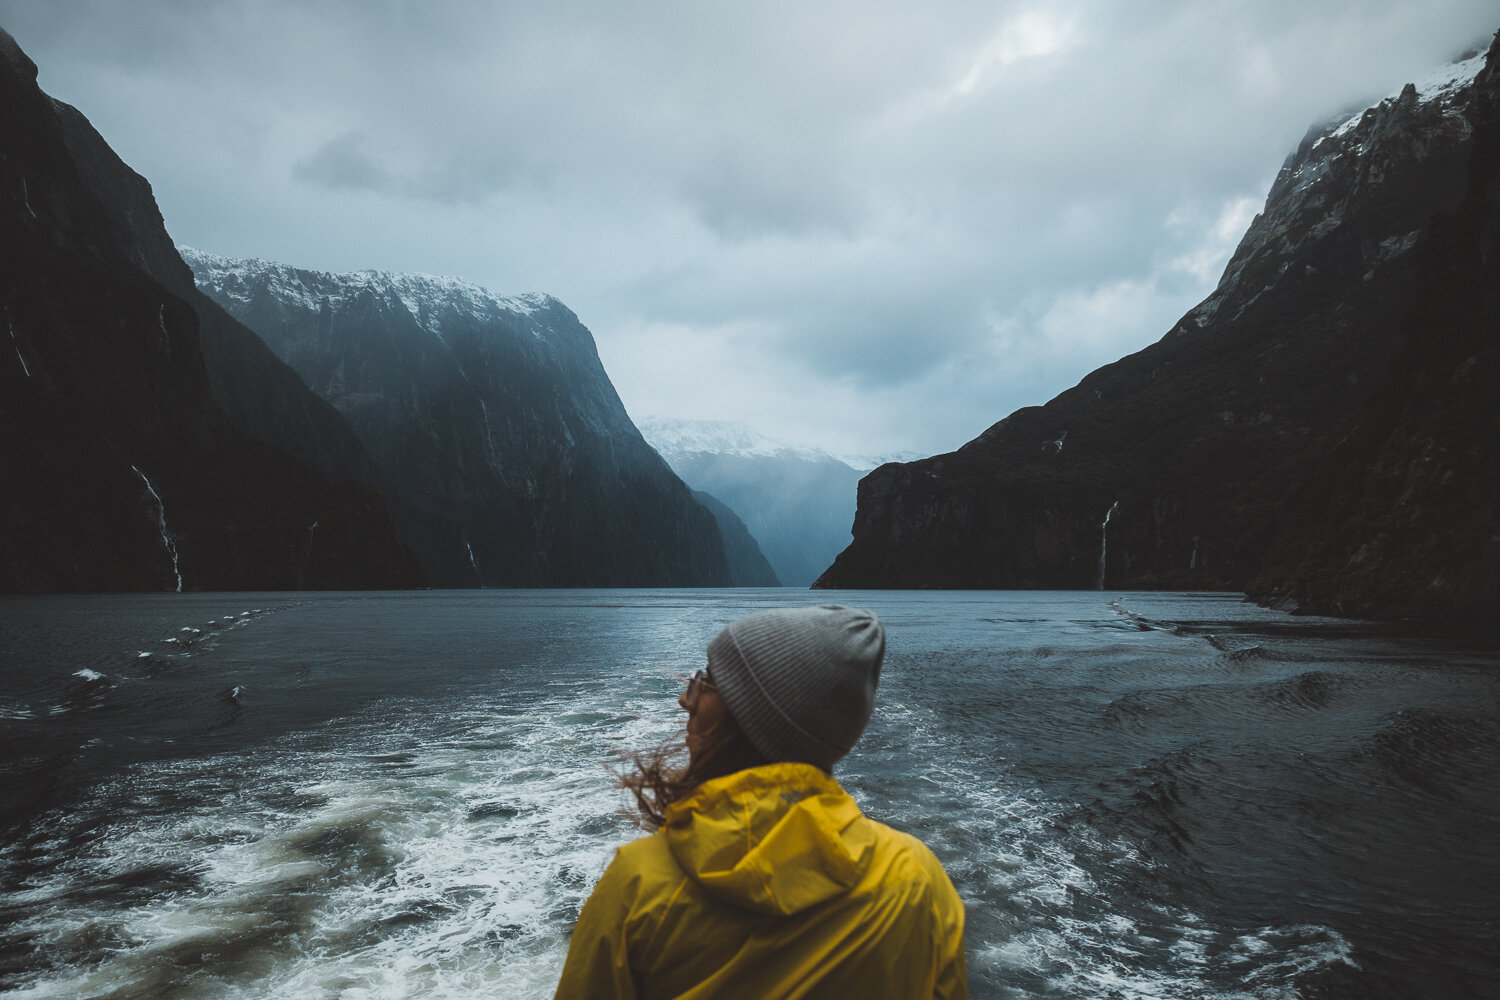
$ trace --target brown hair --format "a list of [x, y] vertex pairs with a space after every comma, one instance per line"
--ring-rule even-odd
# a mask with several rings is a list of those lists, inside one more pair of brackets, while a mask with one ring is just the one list
[[760, 753], [726, 711], [718, 724], [700, 736], [701, 742], [686, 767], [675, 766], [671, 760], [688, 747], [685, 740], [674, 741], [632, 755], [636, 773], [619, 775], [620, 785], [633, 793], [640, 813], [639, 820], [646, 829], [655, 830], [665, 824], [665, 811], [672, 804], [688, 796], [703, 782], [771, 762]]

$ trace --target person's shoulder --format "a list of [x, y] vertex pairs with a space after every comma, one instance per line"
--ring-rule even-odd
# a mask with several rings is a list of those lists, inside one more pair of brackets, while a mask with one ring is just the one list
[[640, 837], [619, 847], [605, 874], [605, 879], [613, 883], [632, 886], [632, 894], [651, 896], [664, 885], [675, 885], [685, 874], [670, 849], [665, 836], [659, 832]]
[[876, 833], [877, 851], [885, 851], [891, 859], [886, 863], [920, 872], [923, 879], [932, 884], [941, 894], [953, 893], [951, 882], [941, 862], [930, 848], [919, 837], [874, 820], [869, 820]]
[[904, 852], [925, 863], [929, 861], [936, 862], [936, 857], [927, 845], [916, 836], [876, 820], [868, 820], [875, 831], [877, 842], [885, 844], [887, 848]]

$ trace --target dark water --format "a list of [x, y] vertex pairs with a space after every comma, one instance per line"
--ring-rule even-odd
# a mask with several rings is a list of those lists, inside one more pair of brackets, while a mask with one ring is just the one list
[[616, 844], [633, 835], [607, 770], [626, 752], [679, 732], [678, 677], [699, 665], [705, 643], [727, 620], [760, 607], [830, 599], [872, 607], [888, 622], [890, 650], [873, 725], [838, 775], [871, 815], [921, 835], [941, 857], [968, 904], [972, 992], [977, 997], [1500, 997], [1500, 655], [1491, 637], [1389, 625], [1288, 618], [1223, 595], [875, 592], [819, 594], [777, 590], [125, 596], [0, 600], [0, 992], [9, 997], [549, 997], [578, 907]]

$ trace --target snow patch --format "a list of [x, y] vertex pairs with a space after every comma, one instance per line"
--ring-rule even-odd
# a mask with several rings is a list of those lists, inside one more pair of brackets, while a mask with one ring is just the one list
[[[1459, 91], [1470, 84], [1485, 64], [1485, 54], [1481, 53], [1467, 59], [1448, 64], [1420, 79], [1411, 82], [1421, 103], [1429, 103], [1433, 101], [1450, 99]], [[1400, 88], [1349, 117], [1314, 143], [1314, 148], [1329, 139], [1341, 137], [1356, 128], [1367, 112], [1387, 101], [1396, 101], [1405, 88], [1405, 84]]]
[[388, 303], [400, 302], [419, 325], [441, 338], [442, 318], [451, 312], [481, 321], [524, 321], [518, 324], [540, 340], [553, 331], [534, 319], [554, 307], [556, 300], [543, 293], [501, 296], [459, 277], [368, 270], [341, 273], [306, 270], [256, 258], [230, 259], [180, 244], [176, 250], [193, 271], [197, 284], [239, 302], [249, 302], [260, 285], [293, 308], [318, 313], [326, 302], [336, 308], [367, 293]]

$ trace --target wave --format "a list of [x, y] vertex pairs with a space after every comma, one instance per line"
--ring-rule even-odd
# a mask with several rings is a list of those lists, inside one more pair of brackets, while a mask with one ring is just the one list
[[1448, 799], [1476, 798], [1491, 810], [1500, 798], [1500, 783], [1493, 763], [1500, 759], [1500, 725], [1494, 718], [1479, 718], [1428, 709], [1407, 709], [1396, 712], [1373, 737], [1374, 754], [1385, 771], [1399, 781], [1424, 793]]
[[1285, 708], [1304, 710], [1321, 710], [1329, 708], [1343, 692], [1357, 686], [1357, 682], [1346, 676], [1320, 670], [1314, 670], [1297, 674], [1292, 677], [1276, 681], [1261, 691], [1261, 697], [1269, 703]]

